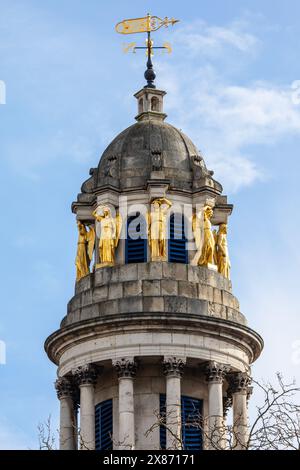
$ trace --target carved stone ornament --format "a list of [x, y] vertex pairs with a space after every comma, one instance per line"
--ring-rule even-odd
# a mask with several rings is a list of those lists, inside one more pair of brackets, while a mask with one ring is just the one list
[[86, 364], [86, 365], [78, 367], [78, 368], [72, 371], [74, 377], [76, 382], [79, 386], [82, 385], [95, 385], [97, 380], [97, 378], [101, 371], [101, 369], [97, 366], [93, 364]]
[[229, 375], [228, 379], [229, 383], [230, 391], [232, 394], [235, 393], [239, 393], [243, 392], [249, 394], [251, 382], [252, 380], [249, 374], [245, 372], [237, 372]]
[[162, 154], [160, 150], [152, 150], [151, 155], [152, 153], [152, 171], [161, 171], [162, 169]]
[[223, 381], [226, 375], [229, 371], [229, 367], [226, 365], [218, 363], [214, 361], [210, 361], [212, 362], [207, 363], [205, 367], [206, 379], [208, 382], [215, 383], [223, 383]]
[[229, 410], [232, 406], [233, 402], [232, 395], [228, 394], [227, 396], [223, 397], [223, 415], [225, 419], [227, 415]]
[[197, 154], [199, 155], [194, 155], [191, 157], [193, 165], [192, 166], [194, 177], [196, 179], [198, 179], [202, 177], [208, 173], [205, 165], [204, 160], [201, 154]]
[[109, 177], [116, 178], [117, 176], [117, 169], [118, 155], [112, 155], [108, 157], [105, 163], [104, 170], [104, 175], [105, 177]]
[[71, 378], [69, 377], [59, 377], [55, 382], [55, 387], [57, 394], [57, 396], [59, 400], [63, 398], [73, 398], [74, 392], [74, 384]]
[[119, 379], [120, 378], [134, 378], [136, 374], [137, 367], [137, 363], [135, 359], [133, 358], [122, 358], [114, 360], [113, 361], [113, 365], [116, 370]]
[[166, 357], [168, 358], [164, 358], [163, 365], [163, 372], [165, 376], [169, 376], [182, 377], [183, 374], [186, 361], [184, 358], [172, 357]]

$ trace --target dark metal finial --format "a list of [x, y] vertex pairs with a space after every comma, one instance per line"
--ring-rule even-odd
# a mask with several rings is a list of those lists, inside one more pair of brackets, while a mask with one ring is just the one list
[[154, 81], [156, 77], [155, 71], [154, 71], [151, 57], [152, 53], [152, 44], [151, 39], [150, 32], [148, 32], [147, 49], [147, 58], [148, 56], [147, 63], [147, 69], [144, 74], [145, 79], [147, 80], [147, 85], [143, 88], [156, 88]]

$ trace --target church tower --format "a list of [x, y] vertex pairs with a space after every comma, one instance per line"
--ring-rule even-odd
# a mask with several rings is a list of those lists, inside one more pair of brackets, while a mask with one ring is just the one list
[[71, 209], [76, 217], [78, 232], [75, 291], [59, 329], [47, 338], [45, 348], [50, 360], [58, 367], [55, 387], [60, 404], [60, 449], [137, 449], [220, 449], [225, 446], [223, 428], [228, 410], [232, 405], [237, 447], [242, 449], [247, 440], [247, 405], [251, 392], [250, 365], [261, 355], [263, 339], [249, 327], [232, 292], [227, 237], [227, 228], [233, 207], [222, 193], [222, 186], [213, 177], [213, 172], [208, 170], [201, 154], [191, 140], [179, 130], [165, 121], [164, 98], [166, 92], [155, 88], [153, 79], [134, 95], [137, 101], [136, 123], [121, 132], [106, 148], [97, 167], [92, 169]]

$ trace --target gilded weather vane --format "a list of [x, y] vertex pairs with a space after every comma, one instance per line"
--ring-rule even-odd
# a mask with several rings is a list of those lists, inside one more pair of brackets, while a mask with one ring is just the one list
[[146, 50], [147, 54], [147, 69], [144, 75], [147, 82], [146, 88], [155, 88], [154, 81], [156, 76], [153, 67], [152, 60], [153, 50], [156, 49], [164, 50], [170, 53], [171, 51], [171, 47], [169, 43], [165, 43], [161, 46], [153, 46], [153, 41], [151, 38], [151, 32], [159, 30], [162, 26], [167, 27], [171, 24], [172, 26], [180, 20], [166, 18], [162, 19], [156, 16], [151, 16], [149, 13], [146, 17], [133, 19], [128, 19], [118, 23], [115, 28], [118, 33], [123, 34], [128, 34], [147, 33], [146, 46], [137, 46], [135, 42], [130, 43], [124, 48], [124, 52], [131, 50], [135, 52], [140, 49]]

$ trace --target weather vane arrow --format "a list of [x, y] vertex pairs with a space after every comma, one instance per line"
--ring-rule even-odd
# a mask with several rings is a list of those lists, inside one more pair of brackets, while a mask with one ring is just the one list
[[170, 54], [172, 50], [169, 43], [165, 43], [161, 46], [153, 46], [153, 41], [151, 38], [151, 32], [155, 32], [162, 27], [168, 27], [169, 25], [173, 25], [179, 21], [174, 18], [170, 19], [166, 17], [162, 19], [156, 16], [151, 16], [149, 13], [147, 16], [142, 18], [128, 19], [122, 21], [117, 24], [115, 28], [118, 33], [126, 35], [128, 34], [147, 33], [146, 46], [136, 46], [136, 42], [133, 42], [124, 47], [124, 52], [131, 50], [134, 52], [139, 49], [143, 49], [147, 51], [147, 69], [144, 75], [147, 82], [146, 88], [155, 88], [154, 82], [156, 75], [154, 71], [151, 57], [154, 49], [166, 50]]

